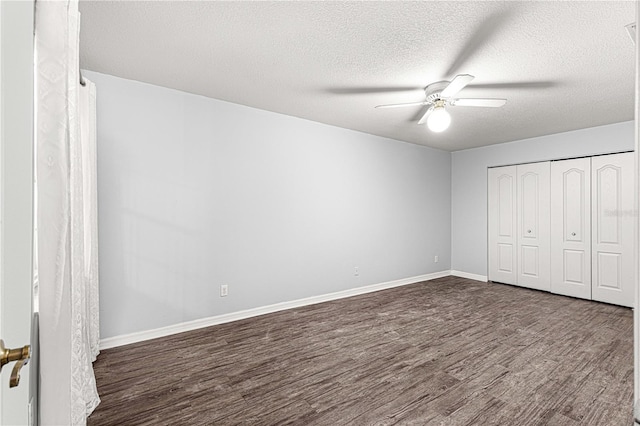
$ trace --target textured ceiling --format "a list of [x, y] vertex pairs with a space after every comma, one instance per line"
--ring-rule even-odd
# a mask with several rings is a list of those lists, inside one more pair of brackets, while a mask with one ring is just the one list
[[[218, 2], [82, 2], [81, 67], [87, 69], [400, 140], [452, 151], [634, 119], [634, 47], [623, 26], [634, 21], [635, 2]], [[458, 97], [503, 97], [509, 100], [503, 108], [452, 107], [452, 127], [439, 135], [416, 123], [422, 108], [373, 109], [378, 104], [423, 101], [423, 86], [464, 73], [477, 77]]]

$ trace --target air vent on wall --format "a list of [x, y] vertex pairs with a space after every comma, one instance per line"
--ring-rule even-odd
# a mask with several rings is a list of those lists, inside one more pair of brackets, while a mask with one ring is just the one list
[[625, 26], [626, 29], [634, 44], [635, 46], [636, 42], [636, 24], [635, 22]]

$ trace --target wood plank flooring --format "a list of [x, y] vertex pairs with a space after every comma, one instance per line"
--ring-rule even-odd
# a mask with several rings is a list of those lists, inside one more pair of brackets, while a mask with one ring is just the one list
[[267, 315], [103, 351], [94, 365], [102, 402], [89, 419], [89, 425], [405, 425], [632, 425], [633, 361], [632, 313], [630, 309], [498, 284], [448, 277], [431, 281]]

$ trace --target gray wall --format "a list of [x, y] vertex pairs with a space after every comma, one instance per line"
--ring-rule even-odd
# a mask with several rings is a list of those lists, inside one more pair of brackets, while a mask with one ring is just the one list
[[[97, 84], [101, 334], [105, 338], [281, 302], [450, 269], [451, 172], [450, 153], [312, 122], [300, 119], [87, 71], [85, 75]], [[219, 297], [219, 285], [229, 284], [229, 297]], [[353, 276], [356, 265], [360, 270], [359, 276]], [[433, 263], [434, 254], [439, 256], [439, 263]]]
[[465, 272], [487, 276], [487, 167], [538, 161], [585, 156], [630, 150], [634, 150], [634, 122], [624, 122], [616, 124], [585, 129], [474, 149], [452, 152], [452, 242], [452, 269]]

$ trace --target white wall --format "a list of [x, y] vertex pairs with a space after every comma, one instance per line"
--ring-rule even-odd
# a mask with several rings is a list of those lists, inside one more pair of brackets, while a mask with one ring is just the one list
[[[110, 76], [86, 71], [84, 75], [97, 84], [99, 229], [100, 235], [101, 337], [106, 338], [242, 310], [450, 269], [450, 175], [450, 153]], [[229, 284], [229, 297], [219, 297], [219, 285]], [[360, 270], [359, 276], [353, 276], [356, 265]], [[434, 254], [439, 256], [439, 263], [433, 263]]]
[[459, 151], [452, 153], [452, 224], [452, 270], [487, 276], [487, 167], [584, 156], [634, 150], [634, 125], [632, 121], [585, 129], [485, 147]]

